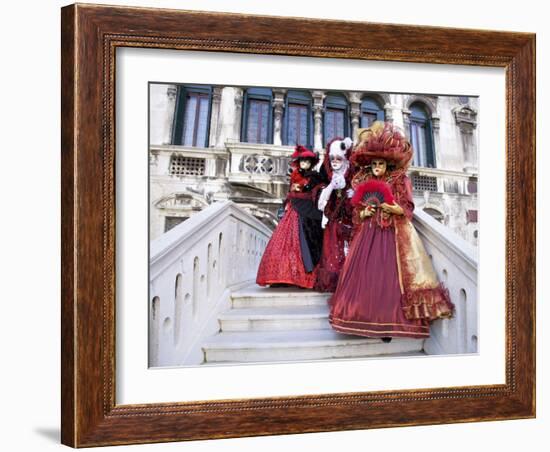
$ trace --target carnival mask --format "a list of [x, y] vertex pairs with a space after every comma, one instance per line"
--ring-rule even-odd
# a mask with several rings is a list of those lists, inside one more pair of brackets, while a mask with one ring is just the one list
[[331, 168], [335, 171], [337, 171], [341, 169], [343, 165], [344, 161], [342, 157], [336, 156], [331, 156], [330, 159]]
[[387, 163], [385, 160], [381, 159], [376, 159], [372, 160], [371, 165], [372, 172], [375, 177], [379, 177], [383, 176], [386, 172], [387, 167]]
[[304, 159], [302, 160], [300, 160], [299, 163], [300, 169], [304, 170], [308, 170], [311, 168], [311, 164], [312, 164], [310, 160]]

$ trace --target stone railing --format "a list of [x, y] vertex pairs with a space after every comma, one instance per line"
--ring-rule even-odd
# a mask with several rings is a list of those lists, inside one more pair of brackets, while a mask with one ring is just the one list
[[463, 172], [435, 168], [411, 167], [409, 173], [414, 189], [421, 192], [426, 191], [444, 193], [454, 193], [460, 195], [468, 195], [477, 193], [477, 175]]
[[219, 328], [216, 314], [229, 308], [231, 291], [252, 283], [255, 278], [260, 260], [271, 233], [266, 226], [232, 202], [219, 202], [211, 205], [150, 243], [149, 320], [149, 366], [171, 366], [200, 364], [203, 360], [200, 344], [205, 337], [216, 333]]
[[265, 144], [245, 143], [228, 140], [225, 145], [229, 154], [229, 161], [228, 180], [232, 183], [251, 185], [267, 192], [279, 199], [284, 198], [288, 189], [288, 177], [290, 173], [289, 164], [291, 160], [291, 156], [294, 151], [294, 147], [290, 146], [279, 146], [271, 144]]
[[214, 148], [206, 148], [171, 145], [155, 145], [150, 147], [150, 164], [151, 176], [170, 176], [182, 179], [189, 178], [195, 179], [199, 176], [214, 177], [221, 177], [225, 176], [228, 155], [226, 151]]
[[451, 300], [455, 305], [455, 315], [452, 319], [436, 320], [431, 327], [431, 337], [425, 341], [424, 349], [427, 354], [474, 353], [478, 351], [478, 260], [477, 249], [425, 212], [420, 210], [415, 212], [413, 222], [423, 242], [429, 256], [440, 279], [449, 290]]

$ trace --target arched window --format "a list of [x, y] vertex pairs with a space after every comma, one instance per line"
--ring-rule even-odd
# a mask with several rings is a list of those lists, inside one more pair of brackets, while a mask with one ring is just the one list
[[242, 125], [241, 141], [252, 143], [272, 143], [272, 90], [268, 88], [250, 88], [246, 90], [244, 98], [243, 118]]
[[339, 136], [344, 137], [349, 135], [349, 123], [348, 104], [346, 99], [343, 95], [337, 94], [328, 94], [325, 100], [324, 129], [324, 141], [325, 145], [333, 138]]
[[313, 137], [312, 108], [311, 110], [312, 100], [311, 95], [306, 92], [288, 90], [286, 98], [286, 102], [285, 115], [283, 123], [283, 144], [293, 146], [300, 144], [309, 147], [312, 145]]
[[181, 85], [178, 89], [175, 120], [172, 139], [173, 144], [196, 147], [208, 147], [208, 142], [211, 102], [211, 87], [207, 86]]
[[385, 114], [383, 109], [377, 101], [370, 97], [363, 97], [361, 104], [360, 128], [366, 128], [368, 127], [377, 120], [385, 121]]
[[414, 151], [413, 165], [423, 167], [435, 167], [435, 160], [433, 138], [433, 134], [431, 120], [426, 109], [423, 104], [419, 102], [415, 102], [410, 107], [410, 135], [411, 141]]

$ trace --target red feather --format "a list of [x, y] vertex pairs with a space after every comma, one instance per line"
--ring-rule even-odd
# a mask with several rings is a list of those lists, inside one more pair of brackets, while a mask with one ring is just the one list
[[365, 195], [371, 193], [376, 193], [381, 195], [378, 197], [384, 200], [382, 202], [392, 205], [395, 201], [391, 189], [388, 183], [380, 180], [371, 179], [358, 185], [358, 186], [351, 200], [352, 205], [357, 206], [365, 203], [364, 199]]

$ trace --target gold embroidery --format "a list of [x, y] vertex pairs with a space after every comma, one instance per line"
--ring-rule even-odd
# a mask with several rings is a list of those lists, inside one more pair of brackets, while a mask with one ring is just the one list
[[335, 317], [331, 318], [340, 322], [349, 323], [355, 323], [371, 325], [388, 326], [400, 326], [425, 329], [429, 330], [429, 326], [417, 325], [406, 323], [408, 324], [402, 323], [383, 323], [369, 322], [350, 320], [346, 320]]
[[429, 337], [429, 333], [422, 332], [406, 331], [382, 331], [362, 329], [358, 329], [354, 328], [346, 327], [339, 325], [332, 325], [336, 329], [340, 329], [348, 331], [352, 331], [369, 333], [386, 334], [404, 334], [421, 336], [425, 337]]

